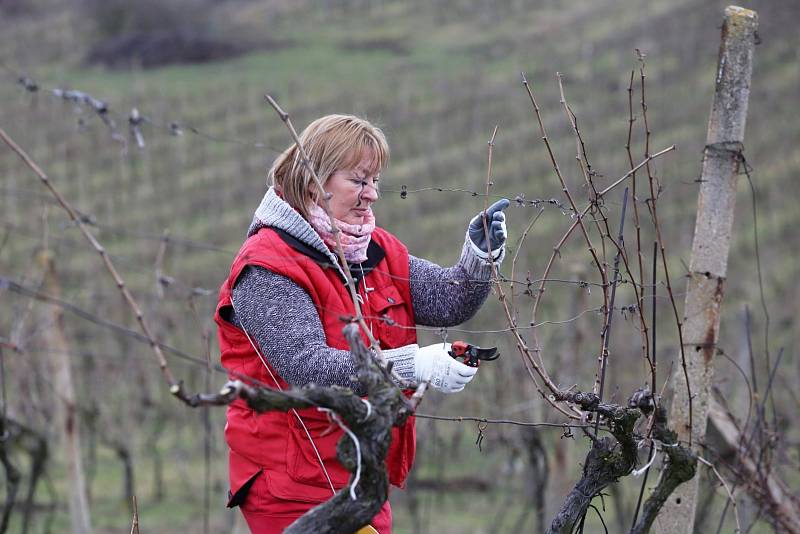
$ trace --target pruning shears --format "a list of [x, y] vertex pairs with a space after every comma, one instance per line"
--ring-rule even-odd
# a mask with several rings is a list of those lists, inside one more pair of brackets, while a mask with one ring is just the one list
[[496, 360], [499, 356], [497, 347], [483, 348], [473, 345], [463, 341], [454, 341], [451, 345], [451, 349], [448, 353], [455, 359], [463, 358], [463, 363], [468, 366], [473, 367], [478, 367], [481, 360], [486, 361]]

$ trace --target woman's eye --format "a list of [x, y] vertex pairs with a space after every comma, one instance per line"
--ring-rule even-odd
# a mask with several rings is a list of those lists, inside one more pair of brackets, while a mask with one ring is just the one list
[[363, 189], [369, 185], [377, 190], [379, 183], [379, 179], [375, 178], [370, 181], [369, 179], [365, 178], [354, 177], [347, 179], [352, 183], [354, 187], [359, 187], [357, 188]]

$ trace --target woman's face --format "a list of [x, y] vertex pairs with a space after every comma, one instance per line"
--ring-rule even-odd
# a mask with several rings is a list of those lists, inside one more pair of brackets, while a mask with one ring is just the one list
[[374, 170], [374, 155], [368, 152], [353, 168], [337, 170], [329, 177], [324, 186], [325, 191], [332, 194], [330, 201], [330, 207], [334, 217], [346, 223], [357, 225], [363, 224], [372, 204], [378, 199], [378, 189], [379, 175]]

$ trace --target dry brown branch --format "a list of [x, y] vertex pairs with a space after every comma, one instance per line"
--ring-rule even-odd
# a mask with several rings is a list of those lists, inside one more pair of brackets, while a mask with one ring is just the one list
[[[643, 259], [641, 239], [641, 226], [638, 207], [639, 201], [636, 174], [634, 173], [631, 178], [631, 190], [633, 201], [634, 226], [636, 239], [635, 243], [638, 267], [638, 284], [642, 289], [638, 296], [637, 303], [642, 316], [643, 315], [644, 305], [644, 276]], [[628, 109], [629, 113], [628, 124], [628, 132], [625, 147], [630, 168], [634, 168], [634, 163], [631, 145], [632, 141], [633, 125], [635, 121], [633, 110], [633, 83], [636, 72], [632, 69], [627, 91], [628, 93]], [[646, 322], [643, 325], [643, 345], [642, 349], [647, 359], [651, 369], [651, 374], [655, 375], [655, 368], [651, 356], [651, 351], [649, 343], [649, 337], [646, 330]], [[655, 390], [655, 384], [651, 384], [652, 389]]]
[[[672, 288], [667, 259], [657, 208], [657, 203], [659, 192], [655, 185], [655, 179], [649, 161], [646, 166], [650, 196], [646, 203], [649, 210], [656, 234], [656, 238], [660, 251], [665, 283], [677, 329], [679, 341], [679, 350], [682, 368], [686, 383], [686, 400], [688, 404], [689, 424], [691, 430], [693, 422], [693, 401], [687, 365], [683, 335], [683, 323], [679, 314], [675, 297]], [[645, 73], [643, 64], [640, 68], [641, 86], [641, 102], [642, 114], [645, 130], [645, 158], [649, 154], [651, 133], [647, 116], [647, 107], [645, 95]], [[688, 441], [691, 447], [692, 441], [690, 430]]]
[[737, 482], [743, 486], [753, 500], [768, 512], [768, 520], [778, 530], [796, 534], [800, 534], [800, 500], [776, 472], [766, 472], [759, 468], [758, 458], [754, 458], [754, 451], [749, 451], [742, 447], [743, 436], [733, 417], [718, 400], [712, 397], [709, 409], [709, 425], [720, 436], [723, 446], [720, 452], [725, 456], [731, 458], [730, 463], [732, 468], [738, 475]]
[[[495, 125], [491, 138], [488, 142], [487, 173], [485, 188], [484, 207], [482, 219], [484, 231], [484, 235], [486, 240], [488, 257], [493, 277], [497, 278], [497, 270], [491, 248], [491, 242], [489, 229], [492, 222], [488, 218], [488, 209], [489, 193], [490, 189], [493, 184], [492, 179], [492, 161], [494, 145], [499, 125]], [[501, 299], [505, 298], [502, 286], [498, 281], [496, 288]]]
[[734, 512], [734, 516], [736, 527], [735, 532], [737, 534], [741, 532], [741, 527], [736, 499], [732, 493], [730, 488], [724, 479], [714, 465], [714, 464], [703, 458], [698, 455], [697, 460], [704, 465], [710, 468], [725, 490], [727, 494], [729, 501], [732, 505]]
[[[608, 360], [609, 353], [608, 349], [610, 337], [612, 320], [614, 315], [614, 307], [619, 278], [619, 264], [620, 258], [623, 254], [624, 247], [623, 242], [625, 217], [628, 198], [628, 188], [626, 187], [624, 191], [623, 201], [619, 229], [617, 251], [614, 262], [614, 271], [608, 308], [604, 310], [604, 323], [601, 335], [602, 343], [600, 357], [599, 380], [599, 387], [597, 391], [601, 402], [603, 398]], [[598, 431], [599, 419], [596, 421], [595, 434]]]
[[[570, 226], [554, 248], [553, 253], [550, 258], [543, 274], [540, 278], [540, 284], [534, 297], [534, 302], [531, 323], [535, 323], [537, 312], [541, 297], [545, 290], [544, 287], [548, 279], [551, 270], [556, 258], [560, 253], [561, 248], [578, 225], [578, 220], [576, 220]], [[652, 155], [647, 157], [625, 174], [617, 179], [597, 194], [600, 199], [609, 192], [617, 187], [649, 162], [671, 151], [675, 150], [675, 146], [672, 145]], [[576, 214], [576, 218], [583, 217], [588, 213], [592, 206], [591, 202], [581, 212]]]
[[511, 332], [516, 339], [518, 350], [523, 359], [523, 363], [537, 390], [543, 398], [547, 400], [555, 409], [570, 418], [576, 419], [580, 416], [576, 412], [571, 412], [554, 402], [552, 398], [546, 394], [537, 381], [536, 374], [544, 381], [550, 391], [558, 391], [558, 387], [551, 381], [549, 377], [533, 358], [530, 358], [530, 353], [523, 338], [519, 333], [514, 316], [513, 309], [509, 308], [508, 300], [504, 291], [491, 251], [491, 241], [489, 237], [489, 223], [487, 215], [488, 205], [488, 194], [491, 183], [493, 145], [498, 129], [496, 125], [488, 145], [488, 157], [486, 187], [486, 194], [484, 206], [483, 222], [486, 242], [489, 249], [489, 258], [492, 274], [501, 304], [503, 308]]
[[169, 241], [169, 230], [164, 229], [154, 264], [156, 293], [159, 299], [164, 299], [164, 287], [170, 283], [170, 279], [166, 277], [163, 272], [163, 264]]
[[[583, 221], [586, 211], [579, 213], [577, 206], [562, 174], [559, 165], [552, 149], [544, 126], [539, 108], [530, 85], [525, 77], [524, 72], [522, 76], [522, 81], [534, 109], [542, 139], [545, 145], [554, 170], [561, 186], [563, 192], [567, 198], [574, 213], [578, 214], [576, 220], [586, 243], [589, 252], [601, 277], [601, 282], [603, 286], [603, 303], [605, 311], [609, 309], [608, 301], [609, 297], [608, 292], [608, 281], [605, 263], [600, 260]], [[588, 206], [593, 207], [596, 205], [597, 199], [593, 199]]]
[[[586, 151], [586, 146], [579, 128], [576, 116], [567, 102], [563, 86], [562, 74], [557, 72], [556, 76], [558, 84], [560, 96], [560, 102], [570, 125], [572, 129], [576, 145], [576, 162], [583, 178], [589, 194], [589, 201], [595, 204], [593, 211], [599, 215], [599, 219], [594, 216], [593, 221], [600, 237], [600, 245], [602, 249], [602, 265], [607, 268], [607, 258], [606, 243], [604, 237], [610, 237], [610, 230], [608, 226], [608, 220], [597, 197], [597, 190], [593, 178], [593, 173]], [[603, 225], [605, 228], [605, 234], [603, 231]]]
[[22, 476], [19, 470], [11, 460], [9, 454], [8, 446], [10, 434], [7, 429], [7, 421], [4, 414], [0, 416], [0, 443], [0, 463], [2, 463], [5, 473], [6, 480], [5, 489], [6, 496], [0, 521], [0, 533], [6, 533], [14, 506], [16, 496]]
[[[266, 94], [265, 98], [276, 112], [281, 120], [286, 126], [301, 156], [303, 165], [308, 169], [320, 194], [323, 204], [323, 208], [328, 216], [332, 232], [336, 241], [335, 251], [339, 258], [341, 268], [344, 274], [355, 307], [357, 319], [363, 322], [360, 306], [357, 296], [357, 291], [341, 243], [340, 232], [335, 223], [333, 214], [330, 207], [330, 200], [333, 194], [325, 192], [324, 185], [318, 176], [306, 152], [290, 119], [289, 114], [281, 108], [271, 95]], [[376, 345], [375, 341], [365, 323], [360, 325], [368, 335], [373, 347]]]
[[[545, 286], [560, 250], [575, 229], [580, 226], [596, 265], [602, 271], [603, 281], [602, 285], [604, 293], [605, 310], [610, 311], [607, 305], [608, 293], [608, 286], [605, 272], [594, 250], [582, 220], [597, 203], [597, 201], [625, 181], [638, 170], [653, 160], [675, 149], [674, 145], [647, 157], [641, 162], [602, 190], [596, 193], [596, 198], [589, 203], [583, 210], [578, 211], [566, 186], [544, 130], [539, 109], [524, 73], [522, 73], [522, 80], [534, 108], [546, 146], [557, 175], [562, 184], [562, 188], [572, 204], [575, 219], [554, 248], [541, 277], [538, 289], [533, 296], [534, 300], [530, 325], [535, 327], [538, 308], [545, 290]], [[522, 354], [526, 369], [539, 388], [536, 378], [532, 376], [532, 372], [536, 373], [552, 393], [556, 393], [560, 390], [550, 379], [545, 369], [544, 361], [537, 333], [533, 329], [534, 347], [530, 348], [515, 330], [517, 326], [512, 314], [506, 311], [507, 318], [511, 326], [510, 328], [517, 338], [517, 346]], [[530, 352], [536, 352], [535, 358]], [[549, 400], [550, 396], [542, 395]], [[571, 418], [576, 414], [568, 414]]]
[[182, 382], [175, 380], [169, 368], [165, 357], [148, 324], [145, 319], [140, 307], [111, 261], [107, 253], [87, 227], [78, 213], [64, 198], [54, 186], [48, 177], [30, 157], [4, 130], [0, 127], [0, 139], [20, 157], [25, 164], [32, 170], [54, 197], [96, 252], [100, 255], [104, 265], [113, 278], [117, 287], [122, 294], [127, 304], [133, 311], [143, 333], [147, 338], [154, 353], [161, 372], [173, 395], [186, 402], [187, 396], [184, 390]]
[[133, 511], [132, 524], [130, 534], [139, 534], [139, 520], [137, 499], [135, 494], [132, 499]]
[[512, 259], [510, 279], [509, 281], [512, 285], [511, 296], [511, 308], [513, 315], [514, 324], [517, 324], [517, 318], [515, 305], [514, 301], [515, 293], [513, 290], [513, 283], [519, 283], [514, 281], [516, 267], [519, 253], [526, 238], [530, 231], [541, 216], [544, 211], [544, 208], [540, 208], [538, 212], [533, 216], [520, 237], [518, 242]]
[[[5, 416], [0, 423], [0, 435], [4, 437], [0, 442], [0, 455], [6, 454], [11, 450], [24, 452], [28, 456], [27, 485], [27, 491], [23, 501], [18, 502], [13, 499], [15, 491], [12, 487], [14, 473], [7, 470], [6, 501], [3, 512], [3, 517], [10, 517], [13, 507], [21, 505], [21, 532], [25, 533], [29, 531], [29, 527], [34, 509], [34, 497], [49, 457], [48, 439], [46, 435], [41, 434], [11, 418]], [[6, 532], [4, 528], [0, 528], [0, 532]]]
[[[643, 278], [641, 243], [639, 238], [638, 209], [634, 198], [634, 220], [637, 226], [637, 233], [636, 248], [639, 261], [639, 280], [635, 279], [629, 265], [627, 252], [621, 236], [615, 241], [611, 236], [611, 230], [606, 216], [597, 198], [597, 191], [592, 178], [591, 166], [588, 161], [584, 141], [577, 123], [577, 119], [566, 100], [561, 73], [557, 74], [561, 103], [572, 129], [576, 142], [576, 159], [584, 177], [588, 190], [595, 196], [589, 200], [595, 204], [595, 211], [600, 214], [600, 219], [594, 218], [594, 222], [601, 237], [601, 242], [603, 249], [603, 264], [606, 265], [606, 238], [611, 240], [618, 253], [617, 258], [621, 258], [631, 281], [638, 310], [637, 316], [640, 324], [640, 334], [642, 338], [642, 352], [649, 361], [649, 346], [648, 327], [643, 311]], [[636, 177], [634, 173], [631, 177], [632, 187], [635, 196], [635, 187]], [[630, 142], [631, 131], [629, 131], [628, 145]], [[629, 161], [632, 169], [633, 162]], [[606, 313], [611, 313], [610, 308]], [[613, 308], [613, 303], [609, 306]], [[629, 125], [633, 123], [629, 121]]]
[[[576, 219], [556, 246], [549, 260], [541, 279], [538, 291], [534, 297], [533, 316], [530, 325], [532, 327], [535, 347], [531, 348], [519, 333], [518, 326], [503, 292], [501, 295], [501, 303], [509, 326], [508, 330], [514, 335], [518, 350], [523, 359], [523, 363], [537, 390], [543, 398], [561, 413], [572, 419], [580, 419], [580, 414], [573, 409], [566, 409], [559, 405], [555, 399], [561, 390], [551, 379], [545, 368], [540, 346], [535, 328], [535, 315], [551, 269], [561, 248], [578, 224]], [[634, 172], [643, 166], [649, 161], [669, 152], [675, 149], [674, 145], [663, 150], [643, 161], [633, 169], [618, 179], [598, 194], [601, 197], [623, 182]], [[539, 377], [552, 395], [546, 394], [538, 383], [537, 376]], [[592, 204], [590, 203], [578, 216], [578, 220], [588, 212]], [[537, 354], [538, 359], [532, 355], [532, 351]], [[495, 273], [494, 278], [500, 283]]]

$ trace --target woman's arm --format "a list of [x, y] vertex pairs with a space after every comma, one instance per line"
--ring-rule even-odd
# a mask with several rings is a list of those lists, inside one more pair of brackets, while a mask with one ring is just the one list
[[[478, 257], [468, 240], [464, 245], [459, 261], [453, 267], [443, 268], [429, 261], [412, 256], [409, 257], [410, 274], [410, 286], [415, 322], [426, 326], [448, 327], [460, 324], [471, 318], [484, 302], [490, 290], [491, 263]], [[504, 253], [494, 262], [501, 263]]]
[[[230, 322], [245, 330], [270, 364], [286, 382], [293, 386], [302, 386], [312, 383], [322, 386], [336, 385], [351, 388], [359, 394], [363, 394], [355, 377], [357, 373], [354, 361], [349, 351], [332, 348], [327, 345], [323, 326], [313, 301], [308, 293], [288, 278], [256, 266], [247, 266], [237, 280], [232, 293], [234, 312]], [[414, 379], [414, 355], [417, 349], [415, 344], [404, 348], [384, 351], [384, 355], [395, 362], [394, 368], [402, 378], [410, 380]]]

